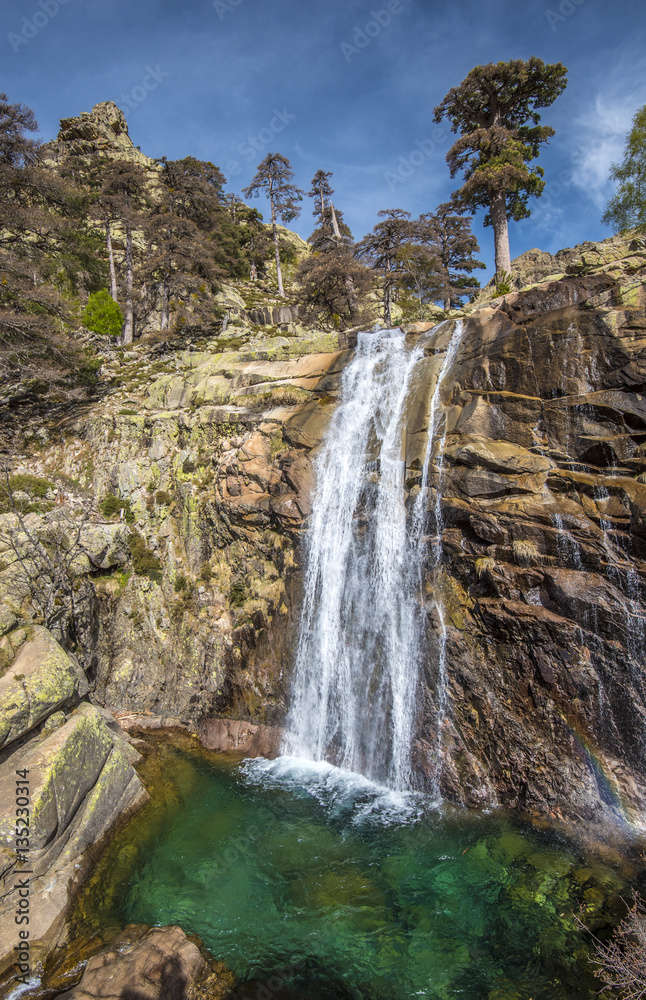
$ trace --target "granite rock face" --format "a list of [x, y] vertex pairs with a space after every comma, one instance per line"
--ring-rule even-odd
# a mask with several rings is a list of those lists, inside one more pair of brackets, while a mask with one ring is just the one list
[[[443, 559], [439, 573], [428, 569], [428, 648], [415, 757], [422, 776], [436, 774], [436, 754], [441, 754], [441, 788], [446, 797], [469, 804], [494, 803], [570, 820], [640, 821], [646, 801], [646, 538], [644, 532], [646, 450], [646, 297], [642, 271], [638, 283], [632, 273], [616, 278], [606, 270], [553, 281], [496, 300], [496, 308], [479, 308], [465, 318], [460, 352], [441, 390], [446, 414], [432, 468], [428, 505], [432, 513], [440, 491]], [[437, 373], [446, 345], [446, 329], [420, 335], [431, 366]], [[443, 641], [446, 649], [448, 710], [440, 719], [437, 663]], [[419, 482], [421, 434], [409, 434], [409, 488]], [[433, 591], [446, 612], [438, 616]]]
[[113, 101], [105, 101], [95, 105], [90, 112], [84, 112], [77, 116], [61, 120], [57, 139], [49, 145], [48, 150], [56, 161], [61, 161], [70, 156], [88, 156], [98, 154], [109, 159], [134, 163], [148, 170], [158, 171], [155, 161], [139, 151], [130, 138], [127, 122], [123, 113]]

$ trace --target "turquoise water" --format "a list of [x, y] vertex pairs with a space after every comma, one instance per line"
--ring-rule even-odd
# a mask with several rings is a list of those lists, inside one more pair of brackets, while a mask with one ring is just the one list
[[469, 1000], [591, 998], [600, 986], [589, 975], [586, 944], [572, 917], [582, 900], [597, 927], [613, 920], [623, 882], [611, 867], [584, 859], [572, 845], [550, 833], [537, 833], [501, 816], [439, 811], [421, 797], [394, 795], [327, 765], [314, 766], [292, 759], [236, 764], [184, 748], [160, 745], [164, 797], [133, 820], [107, 851], [82, 904], [84, 922], [176, 924], [200, 936], [214, 956], [227, 963], [243, 982], [239, 995], [266, 1000], [291, 997], [393, 1000], [460, 997]]

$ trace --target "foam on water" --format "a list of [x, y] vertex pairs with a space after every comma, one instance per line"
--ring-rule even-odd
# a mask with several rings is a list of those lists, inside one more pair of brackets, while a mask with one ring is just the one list
[[361, 774], [339, 768], [326, 761], [317, 761], [292, 755], [286, 755], [273, 760], [258, 758], [245, 761], [242, 770], [248, 782], [267, 788], [281, 788], [298, 798], [305, 796], [315, 799], [324, 809], [328, 820], [342, 819], [355, 825], [367, 823], [383, 825], [403, 825], [415, 822], [438, 805], [429, 797], [420, 793], [397, 791], [372, 781]]

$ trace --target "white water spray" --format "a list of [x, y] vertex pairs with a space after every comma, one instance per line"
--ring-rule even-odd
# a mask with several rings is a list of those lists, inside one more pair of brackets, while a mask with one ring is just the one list
[[[423, 355], [420, 348], [409, 349], [401, 332], [391, 330], [359, 335], [356, 356], [343, 374], [341, 398], [316, 464], [317, 485], [306, 545], [306, 568], [302, 611], [286, 751], [317, 761], [330, 760], [345, 770], [355, 771], [395, 789], [411, 788], [411, 754], [423, 630], [423, 612], [420, 595], [429, 462], [440, 423], [440, 390], [459, 346], [461, 323], [457, 324], [436, 383], [429, 414], [428, 446], [421, 491], [407, 525], [405, 498], [405, 418], [416, 368]], [[445, 692], [444, 679], [438, 685]]]

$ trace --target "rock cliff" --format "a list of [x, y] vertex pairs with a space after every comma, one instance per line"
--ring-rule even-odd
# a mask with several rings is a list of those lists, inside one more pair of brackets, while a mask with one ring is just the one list
[[[437, 649], [442, 636], [441, 623], [431, 601], [425, 696], [417, 748], [419, 768], [428, 773], [439, 740], [442, 757], [442, 786], [445, 796], [470, 804], [495, 803], [571, 820], [642, 821], [646, 792], [645, 582], [646, 442], [646, 299], [644, 281], [646, 254], [639, 244], [614, 239], [610, 259], [588, 247], [589, 264], [575, 276], [543, 282], [474, 310], [465, 318], [461, 348], [443, 390], [447, 422], [434, 463], [428, 507], [435, 510], [436, 490], [441, 494], [442, 570], [428, 584], [439, 592], [447, 628], [448, 712], [438, 722]], [[449, 331], [444, 327], [422, 334], [431, 382], [439, 369]], [[409, 430], [408, 470], [419, 468], [423, 415]]]
[[[240, 312], [223, 337], [176, 350], [150, 340], [126, 351], [105, 347], [105, 360], [94, 398], [51, 418], [21, 410], [22, 434], [0, 502], [0, 781], [11, 783], [19, 760], [33, 762], [33, 803], [53, 838], [34, 845], [41, 873], [62, 873], [40, 934], [45, 949], [55, 940], [82, 849], [145, 795], [132, 768], [137, 753], [119, 724], [180, 725], [196, 733], [212, 717], [245, 723], [204, 726], [207, 740], [255, 738], [274, 746], [270, 731], [249, 726], [283, 723], [298, 613], [302, 539], [313, 490], [312, 459], [336, 403], [340, 374], [351, 356], [351, 339], [304, 330], [291, 321], [280, 330], [255, 326]], [[427, 502], [431, 524], [440, 493], [442, 564], [426, 566], [427, 642], [415, 748], [420, 783], [431, 782], [440, 752], [443, 795], [469, 805], [498, 804], [569, 821], [638, 821], [646, 803], [646, 697], [644, 668], [646, 553], [646, 255], [640, 244], [614, 240], [611, 253], [579, 248], [577, 270], [465, 310], [461, 348], [441, 390], [446, 418], [432, 466]], [[417, 323], [408, 334], [426, 352], [407, 425], [406, 486], [412, 499], [420, 489], [430, 401], [455, 319], [436, 327]], [[11, 813], [0, 817], [0, 834], [5, 851], [3, 907], [12, 905]], [[438, 717], [438, 651], [446, 641], [446, 710]], [[62, 564], [70, 587], [52, 591], [50, 578]]]

